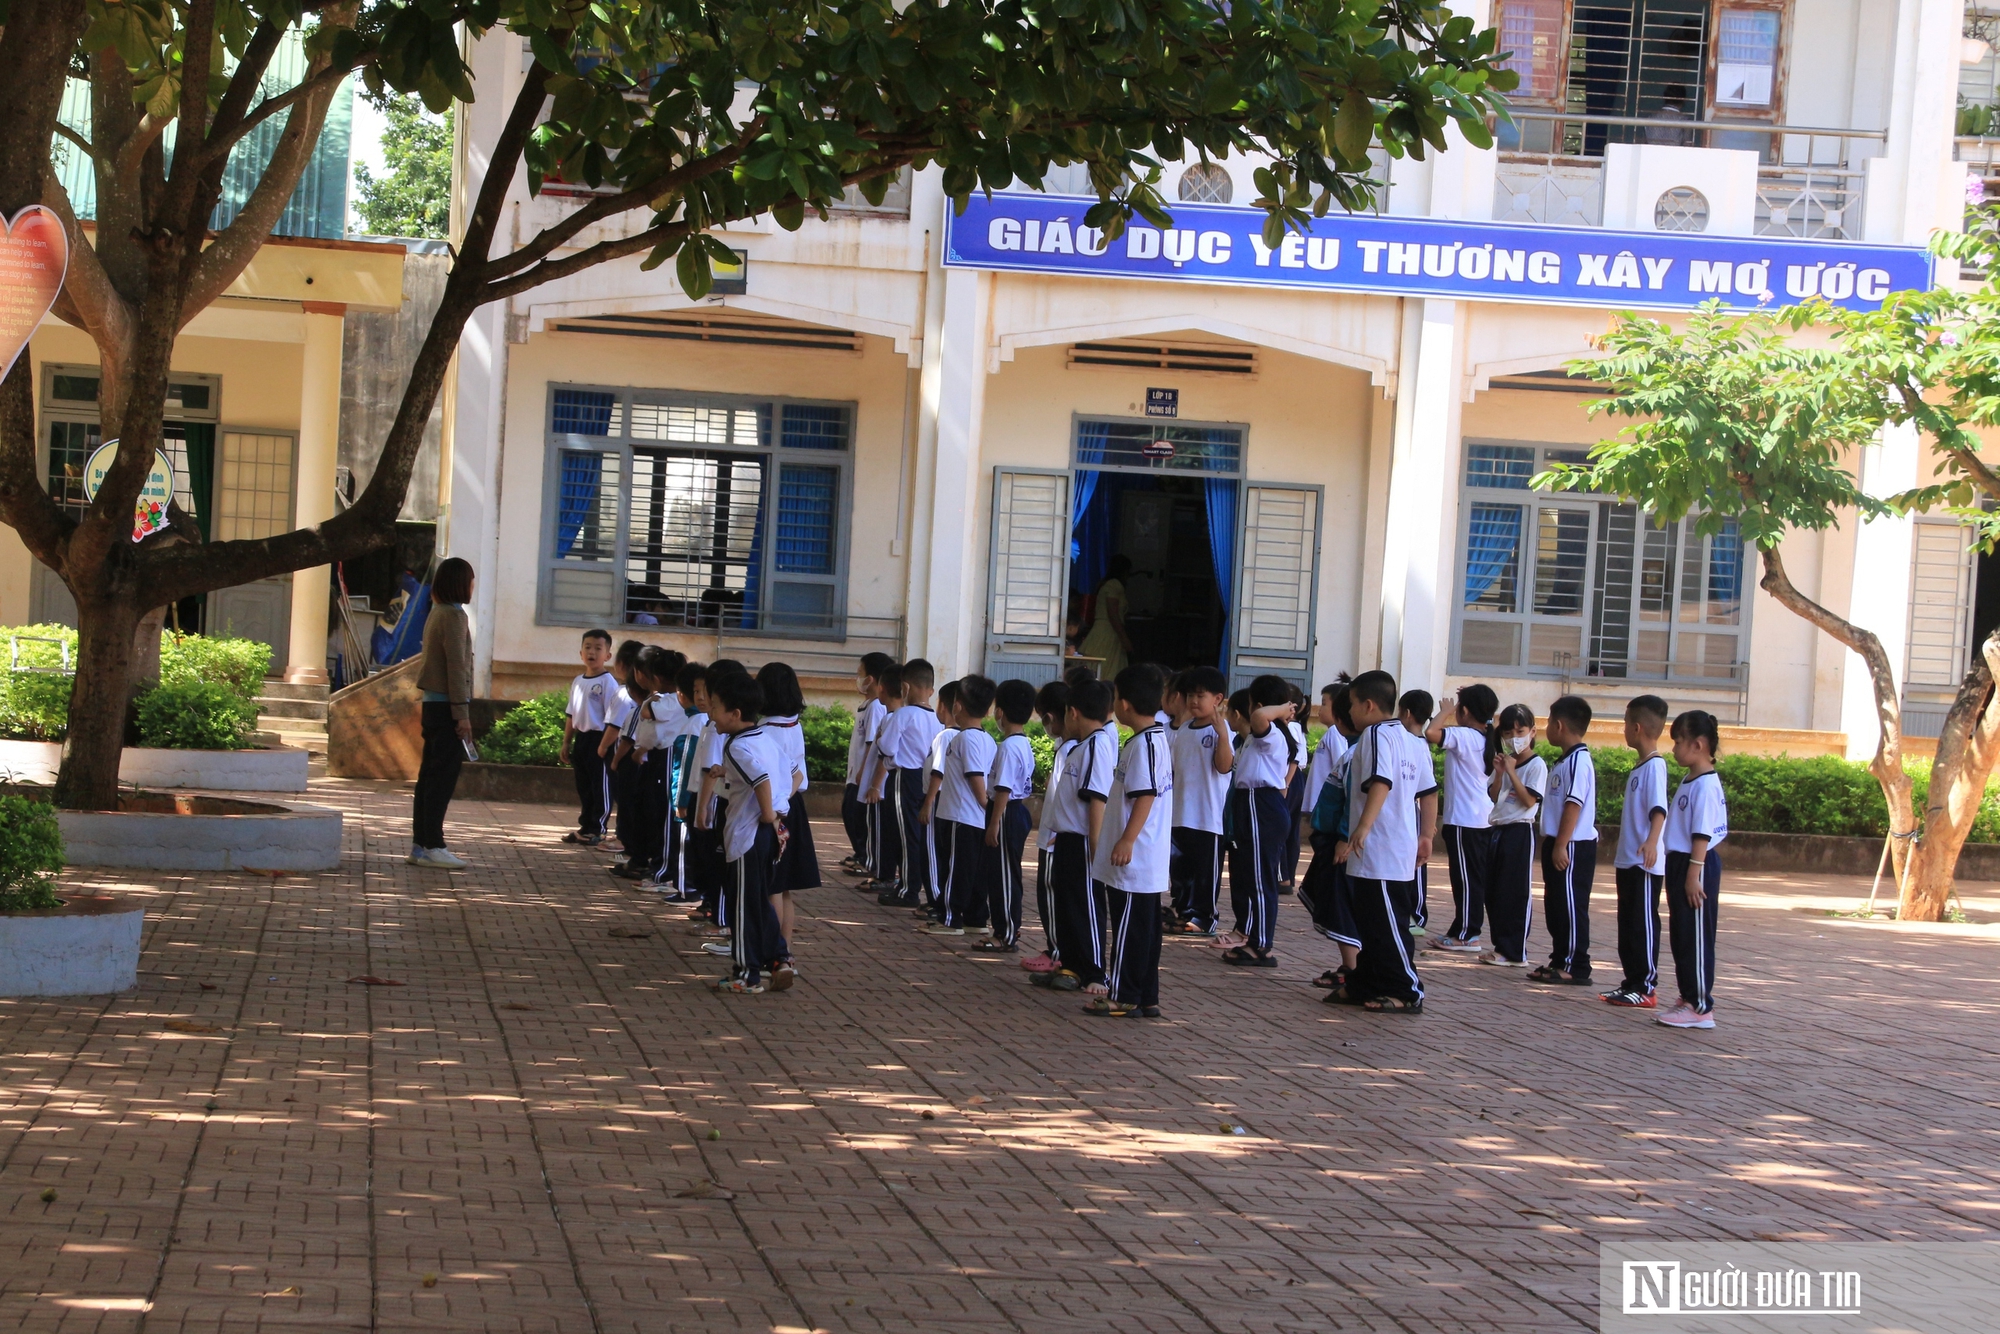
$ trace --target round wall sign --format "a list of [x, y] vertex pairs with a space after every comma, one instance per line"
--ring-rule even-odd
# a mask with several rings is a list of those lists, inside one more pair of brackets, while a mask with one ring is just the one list
[[[153, 465], [140, 491], [136, 506], [132, 537], [135, 543], [168, 526], [168, 509], [175, 487], [175, 477], [172, 462], [164, 452], [156, 450]], [[84, 475], [84, 492], [87, 500], [94, 500], [104, 478], [116, 459], [118, 440], [106, 440], [88, 459]]]

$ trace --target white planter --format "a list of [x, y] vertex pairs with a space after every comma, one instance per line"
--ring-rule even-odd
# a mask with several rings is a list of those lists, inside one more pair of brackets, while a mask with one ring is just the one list
[[[283, 748], [212, 751], [129, 747], [123, 751], [120, 763], [120, 781], [144, 788], [190, 788], [214, 791], [299, 792], [307, 790], [309, 754], [303, 749]], [[61, 743], [0, 740], [0, 781], [48, 785], [55, 781], [61, 760]]]
[[138, 796], [126, 798], [128, 809], [116, 812], [58, 811], [67, 861], [69, 865], [166, 870], [214, 870], [317, 871], [337, 868], [341, 856], [342, 818], [339, 810], [296, 802], [252, 802], [202, 794], [180, 794], [173, 798], [156, 798], [151, 805], [175, 802], [179, 811], [128, 808], [145, 800]]
[[144, 915], [142, 906], [127, 899], [72, 899], [65, 908], [43, 912], [0, 914], [0, 997], [100, 995], [127, 990], [135, 986]]

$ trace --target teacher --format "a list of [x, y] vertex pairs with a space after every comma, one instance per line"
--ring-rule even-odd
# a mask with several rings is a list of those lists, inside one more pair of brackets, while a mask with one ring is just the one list
[[421, 724], [423, 747], [413, 804], [413, 846], [406, 861], [413, 865], [460, 869], [468, 863], [445, 848], [443, 822], [473, 735], [469, 708], [472, 695], [472, 640], [466, 608], [472, 593], [475, 571], [464, 558], [448, 558], [439, 564], [432, 581], [432, 606], [423, 631], [422, 656], [417, 685], [422, 693]]
[[1129, 660], [1132, 645], [1126, 619], [1129, 612], [1129, 603], [1124, 580], [1132, 573], [1132, 561], [1122, 553], [1110, 557], [1106, 574], [1095, 594], [1092, 626], [1080, 646], [1081, 655], [1102, 660], [1097, 668], [1100, 679], [1113, 682]]

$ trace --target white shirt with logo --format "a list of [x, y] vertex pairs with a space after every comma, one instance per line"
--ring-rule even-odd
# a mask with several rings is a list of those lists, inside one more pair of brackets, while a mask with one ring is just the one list
[[1593, 841], [1598, 837], [1596, 821], [1596, 771], [1588, 747], [1579, 743], [1566, 751], [1551, 768], [1542, 806], [1542, 832], [1549, 836], [1557, 836], [1566, 805], [1573, 804], [1580, 808], [1571, 842]]
[[1418, 799], [1436, 788], [1428, 745], [1397, 721], [1391, 720], [1366, 727], [1356, 742], [1348, 767], [1348, 801], [1350, 829], [1359, 823], [1372, 787], [1386, 783], [1390, 789], [1359, 853], [1351, 854], [1347, 866], [1351, 878], [1402, 882], [1414, 880], [1421, 829]]
[[1492, 815], [1493, 801], [1488, 791], [1489, 775], [1486, 768], [1487, 733], [1481, 729], [1453, 725], [1444, 728], [1441, 746], [1445, 758], [1439, 820], [1441, 824], [1465, 827], [1486, 827]]
[[985, 806], [975, 797], [967, 775], [985, 776], [991, 768], [997, 746], [982, 727], [974, 726], [960, 730], [947, 751], [937, 813], [943, 818], [954, 822], [984, 826], [986, 818]]
[[1693, 838], [1706, 836], [1711, 851], [1728, 838], [1727, 803], [1719, 775], [1714, 770], [1683, 780], [1676, 791], [1668, 811], [1663, 840], [1666, 852], [1691, 853]]
[[1214, 758], [1219, 732], [1215, 726], [1188, 723], [1168, 733], [1174, 771], [1172, 827], [1222, 834], [1231, 774], [1215, 771]]
[[583, 732], [605, 731], [615, 698], [623, 698], [623, 691], [611, 673], [607, 671], [593, 676], [579, 675], [573, 679], [566, 710], [574, 731]]
[[[1127, 893], [1166, 893], [1170, 888], [1168, 875], [1171, 852], [1171, 818], [1174, 781], [1173, 764], [1164, 728], [1156, 724], [1137, 732], [1125, 745], [1114, 768], [1104, 824], [1093, 858], [1092, 877]], [[1131, 861], [1123, 867], [1112, 864], [1112, 851], [1128, 829], [1136, 800], [1149, 794], [1155, 798], [1134, 842]]]
[[[1640, 866], [1642, 852], [1654, 813], [1668, 811], [1668, 772], [1665, 757], [1657, 753], [1634, 766], [1627, 779], [1618, 850], [1614, 865], [1619, 868]], [[1654, 862], [1643, 867], [1650, 874], [1664, 874], [1665, 836], [1656, 847]]]
[[724, 850], [730, 861], [740, 860], [754, 847], [763, 809], [753, 792], [760, 782], [771, 783], [774, 812], [782, 812], [787, 804], [778, 791], [790, 768], [777, 740], [761, 725], [724, 738], [722, 786], [729, 806], [724, 829]]

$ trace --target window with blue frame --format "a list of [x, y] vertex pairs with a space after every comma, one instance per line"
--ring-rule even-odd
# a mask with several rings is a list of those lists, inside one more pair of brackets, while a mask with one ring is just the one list
[[545, 544], [540, 606], [544, 623], [651, 625], [822, 636], [841, 634], [844, 621], [848, 494], [853, 446], [854, 405], [641, 390], [551, 386]]
[[1748, 645], [1744, 592], [1744, 544], [1733, 522], [1706, 523], [1699, 514], [1671, 524], [1616, 498], [1579, 493], [1533, 491], [1530, 479], [1553, 464], [1584, 462], [1587, 451], [1513, 443], [1467, 442], [1463, 455], [1453, 662], [1457, 670], [1742, 684]]

